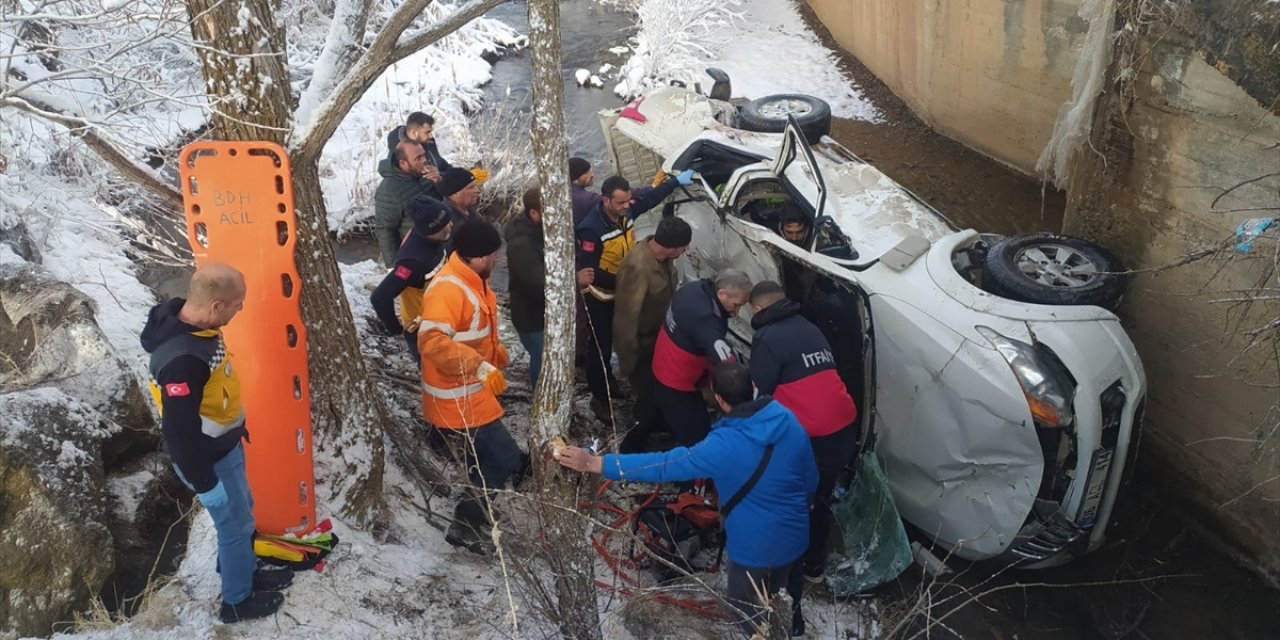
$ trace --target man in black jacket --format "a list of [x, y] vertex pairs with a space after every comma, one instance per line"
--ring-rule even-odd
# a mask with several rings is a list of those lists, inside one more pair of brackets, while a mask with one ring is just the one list
[[772, 395], [779, 403], [791, 410], [809, 435], [819, 472], [817, 503], [810, 515], [810, 543], [803, 562], [804, 575], [815, 580], [823, 576], [827, 552], [827, 541], [832, 519], [831, 502], [836, 480], [852, 459], [857, 442], [856, 420], [857, 408], [838, 372], [830, 344], [819, 328], [800, 315], [800, 306], [786, 298], [783, 288], [777, 282], [765, 281], [755, 285], [751, 292], [753, 338], [750, 363], [751, 377], [759, 393]]
[[[530, 358], [530, 385], [536, 385], [540, 372], [543, 348], [546, 296], [544, 238], [541, 222], [543, 206], [539, 187], [532, 187], [522, 195], [523, 211], [506, 225], [505, 231], [509, 284], [509, 303], [512, 323]], [[576, 273], [579, 287], [590, 285], [593, 275], [592, 269], [581, 269]]]
[[[391, 270], [371, 295], [371, 302], [385, 330], [392, 335], [403, 335], [410, 355], [416, 364], [420, 364], [416, 333], [425, 289], [430, 280], [443, 265], [447, 256], [446, 244], [449, 240], [452, 227], [450, 214], [444, 204], [421, 194], [406, 205], [406, 212], [413, 221], [413, 226], [394, 256], [394, 263]], [[400, 318], [395, 315], [395, 299], [400, 298]]]
[[433, 117], [423, 112], [413, 112], [408, 117], [405, 125], [398, 126], [390, 132], [387, 137], [388, 153], [393, 153], [398, 143], [408, 141], [417, 142], [423, 146], [429, 168], [425, 176], [433, 182], [437, 182], [442, 174], [453, 166], [444, 159], [438, 149], [434, 136], [435, 121]]
[[711, 369], [720, 362], [736, 359], [727, 341], [728, 321], [748, 300], [752, 282], [746, 274], [734, 269], [724, 269], [712, 280], [705, 279], [687, 283], [676, 292], [655, 346], [652, 367], [655, 383], [654, 396], [662, 416], [681, 446], [691, 447], [701, 441], [709, 431], [711, 423], [700, 388], [705, 387]]
[[186, 299], [175, 298], [152, 308], [141, 335], [142, 346], [149, 354], [150, 391], [161, 412], [164, 445], [181, 480], [194, 490], [213, 520], [218, 540], [218, 564], [221, 577], [221, 620], [228, 623], [274, 615], [285, 599], [279, 592], [293, 580], [290, 571], [256, 571], [257, 560], [253, 550], [254, 520], [241, 438], [248, 439], [240, 393], [240, 385], [219, 329], [229, 323], [243, 307], [246, 291], [243, 275], [227, 265], [213, 264], [202, 267], [193, 274]]

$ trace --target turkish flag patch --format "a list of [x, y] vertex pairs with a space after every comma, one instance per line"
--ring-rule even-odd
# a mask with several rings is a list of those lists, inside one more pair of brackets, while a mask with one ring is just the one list
[[407, 280], [411, 276], [411, 271], [408, 267], [401, 265], [396, 268], [394, 272], [395, 276], [403, 280]]
[[585, 251], [590, 252], [594, 251], [596, 247], [596, 243], [592, 241], [587, 241], [585, 240], [581, 242], [582, 249]]
[[190, 389], [186, 382], [180, 382], [178, 383], [171, 383], [164, 385], [165, 394], [170, 397], [181, 397], [190, 395]]

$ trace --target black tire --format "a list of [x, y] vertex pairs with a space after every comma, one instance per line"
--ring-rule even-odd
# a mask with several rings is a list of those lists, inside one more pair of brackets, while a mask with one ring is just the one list
[[1030, 303], [1053, 305], [1095, 305], [1114, 310], [1119, 304], [1128, 285], [1125, 269], [1119, 260], [1097, 245], [1081, 239], [1047, 233], [1033, 233], [1006, 238], [990, 248], [986, 258], [983, 288], [1002, 297]]
[[756, 99], [743, 106], [739, 114], [739, 123], [741, 128], [749, 131], [779, 133], [785, 130], [788, 120], [788, 114], [794, 116], [801, 131], [809, 143], [815, 143], [824, 135], [829, 134], [831, 127], [831, 110], [829, 104], [816, 97], [799, 94], [775, 94]]

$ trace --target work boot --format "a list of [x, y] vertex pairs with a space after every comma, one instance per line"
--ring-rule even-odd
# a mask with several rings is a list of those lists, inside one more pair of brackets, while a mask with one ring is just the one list
[[253, 591], [282, 591], [291, 585], [295, 573], [289, 569], [263, 569], [261, 568], [254, 572], [252, 585]]
[[458, 520], [454, 520], [446, 532], [445, 539], [452, 546], [464, 549], [477, 555], [486, 556], [491, 553], [491, 540], [480, 531], [476, 527]]
[[519, 490], [526, 479], [532, 476], [533, 469], [532, 466], [532, 459], [530, 454], [522, 452], [520, 458], [520, 465], [516, 472], [511, 479], [513, 490]]
[[825, 564], [816, 566], [805, 563], [803, 570], [804, 579], [811, 584], [823, 584], [825, 576]]
[[223, 603], [219, 615], [221, 621], [227, 624], [267, 617], [276, 613], [284, 602], [284, 595], [278, 592], [260, 591], [253, 591], [250, 596], [241, 602], [236, 604]]
[[445, 541], [453, 546], [462, 548], [481, 556], [490, 555], [492, 543], [489, 533], [491, 529], [490, 523], [481, 506], [473, 499], [468, 498], [459, 503], [455, 509], [453, 521], [446, 532]]

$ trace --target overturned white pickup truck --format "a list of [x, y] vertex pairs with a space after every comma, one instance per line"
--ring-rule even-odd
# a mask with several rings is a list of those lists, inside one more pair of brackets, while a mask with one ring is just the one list
[[[642, 184], [658, 173], [694, 169], [700, 179], [638, 222], [639, 235], [662, 215], [679, 215], [695, 228], [691, 250], [677, 263], [683, 279], [707, 277], [728, 266], [781, 283], [831, 341], [841, 376], [858, 404], [862, 433], [873, 438], [904, 521], [952, 553], [966, 559], [1009, 558], [1030, 566], [1050, 566], [1088, 552], [1102, 543], [1124, 470], [1136, 450], [1146, 384], [1139, 357], [1116, 316], [1102, 306], [1115, 306], [1125, 286], [1117, 263], [1102, 250], [1082, 240], [1046, 234], [1001, 238], [953, 228], [947, 219], [891, 179], [825, 135], [831, 114], [822, 101], [805, 96], [772, 96], [742, 106], [671, 86], [601, 116], [612, 159], [622, 176]], [[779, 215], [799, 210], [807, 223], [803, 239], [793, 242], [779, 235]], [[736, 346], [748, 358], [751, 333], [748, 308], [730, 322]], [[711, 95], [728, 98], [722, 84]], [[811, 147], [805, 136], [821, 139]]]

